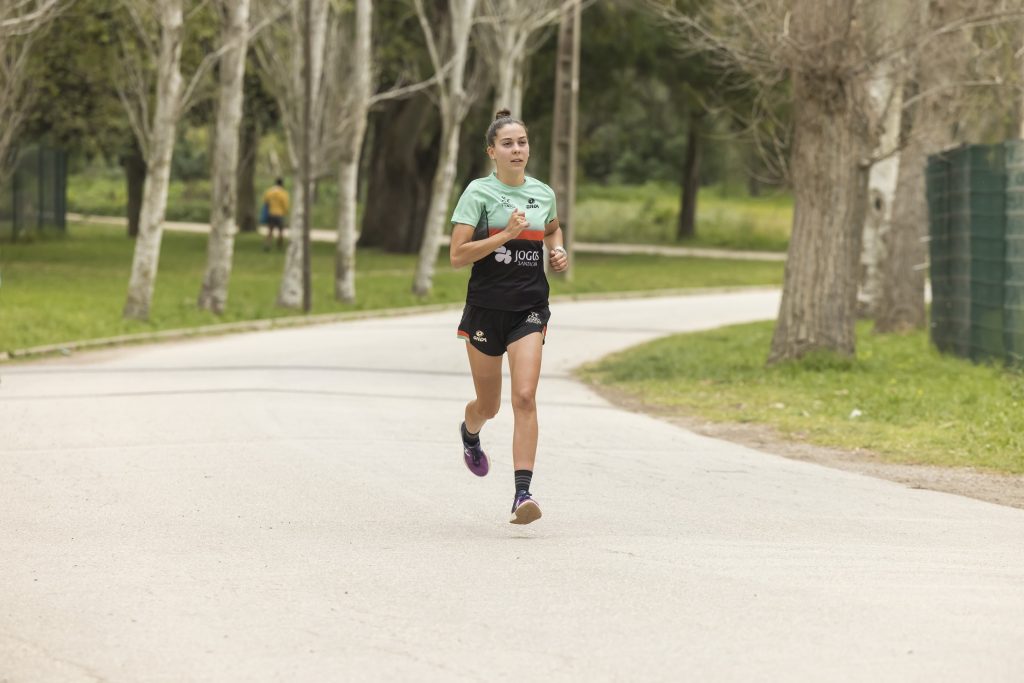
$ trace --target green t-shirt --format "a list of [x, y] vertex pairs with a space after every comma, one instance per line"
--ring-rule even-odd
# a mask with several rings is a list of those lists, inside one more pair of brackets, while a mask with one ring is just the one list
[[474, 263], [468, 287], [467, 304], [496, 310], [523, 311], [547, 305], [549, 289], [543, 266], [543, 241], [546, 225], [557, 217], [555, 195], [552, 189], [541, 181], [527, 176], [521, 186], [508, 186], [493, 174], [472, 181], [463, 193], [452, 216], [452, 223], [465, 224], [474, 227], [473, 241], [484, 239], [505, 229], [513, 210], [525, 211], [528, 224], [517, 239], [511, 240], [490, 254]]

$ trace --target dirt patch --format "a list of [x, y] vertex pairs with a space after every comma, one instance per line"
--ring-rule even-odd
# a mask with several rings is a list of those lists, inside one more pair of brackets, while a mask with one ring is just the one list
[[800, 460], [898, 482], [912, 488], [933, 490], [965, 496], [997, 504], [1024, 509], [1024, 475], [1006, 475], [967, 468], [954, 468], [925, 465], [910, 465], [885, 462], [878, 454], [860, 449], [852, 451], [825, 447], [783, 438], [773, 428], [762, 425], [711, 422], [701, 418], [646, 404], [641, 400], [616, 388], [591, 384], [592, 388], [609, 401], [622, 408], [656, 417], [699, 434], [739, 444], [765, 452], [796, 460]]

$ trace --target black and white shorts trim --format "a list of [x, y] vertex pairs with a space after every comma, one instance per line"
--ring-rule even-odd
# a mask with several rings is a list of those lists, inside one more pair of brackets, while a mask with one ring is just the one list
[[546, 306], [523, 311], [507, 311], [483, 308], [466, 304], [458, 329], [458, 336], [486, 355], [495, 356], [502, 356], [510, 344], [532, 333], [541, 333], [543, 342], [550, 317], [550, 309]]

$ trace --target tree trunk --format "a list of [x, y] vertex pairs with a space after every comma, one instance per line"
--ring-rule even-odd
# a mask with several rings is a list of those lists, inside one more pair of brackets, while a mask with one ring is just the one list
[[501, 37], [506, 44], [501, 47], [501, 53], [508, 56], [498, 64], [498, 78], [495, 93], [494, 108], [495, 112], [502, 108], [508, 108], [514, 118], [523, 118], [522, 106], [524, 86], [525, 54], [525, 45], [517, 43], [518, 33], [511, 31]]
[[[398, 253], [415, 253], [421, 244], [432, 184], [436, 172], [439, 144], [436, 110], [425, 95], [418, 95], [408, 100], [383, 103], [375, 117], [373, 138], [368, 150], [369, 161], [367, 189], [359, 244]], [[424, 141], [424, 131], [429, 131], [429, 136]]]
[[424, 233], [412, 291], [418, 296], [423, 297], [430, 293], [444, 226], [448, 216], [449, 202], [453, 188], [458, 152], [461, 121], [453, 121], [451, 115], [442, 112], [442, 118], [447, 120], [442, 132], [442, 142], [438, 167], [434, 180]]
[[[301, 308], [304, 302], [304, 276], [305, 248], [303, 228], [304, 212], [312, 207], [306, 207], [303, 197], [305, 191], [312, 197], [312, 185], [306, 190], [301, 179], [303, 174], [297, 173], [298, 180], [292, 193], [292, 211], [288, 228], [288, 242], [283, 273], [277, 296], [277, 305], [286, 308]], [[322, 78], [329, 6], [327, 0], [312, 0], [310, 47], [311, 55], [309, 76], [311, 83], [319, 85]], [[299, 169], [299, 151], [303, 134], [317, 135], [312, 131], [304, 131], [303, 117], [292, 112], [292, 116], [285, 116], [290, 160], [293, 169]], [[293, 35], [292, 54], [293, 76], [295, 84], [304, 82], [302, 71], [303, 57], [303, 24], [299, 19], [302, 13], [297, 9], [298, 2], [293, 2]], [[323, 100], [318, 88], [314, 87], [312, 107], [315, 111], [322, 106]], [[314, 169], [319, 165], [319, 150], [314, 147], [310, 151], [316, 158], [310, 162]], [[281, 106], [282, 111], [287, 111], [286, 107]]]
[[578, 147], [578, 106], [579, 96], [582, 11], [581, 0], [574, 0], [561, 6], [558, 40], [556, 51], [555, 82], [551, 137], [549, 183], [556, 196], [558, 219], [562, 231], [563, 245], [570, 257], [567, 268], [556, 276], [566, 281], [571, 281], [575, 271], [574, 246], [576, 239], [574, 218], [576, 191], [576, 174]]
[[926, 321], [924, 291], [927, 255], [925, 242], [927, 214], [925, 192], [926, 140], [912, 138], [902, 154], [892, 212], [891, 229], [883, 236], [885, 257], [880, 264], [881, 296], [876, 310], [874, 330], [879, 333], [901, 332], [924, 327]]
[[303, 194], [301, 190], [301, 183], [296, 183], [291, 194], [291, 208], [287, 230], [288, 239], [285, 255], [285, 264], [276, 302], [278, 306], [293, 308], [300, 308], [303, 300], [303, 290], [302, 251], [303, 246], [302, 233], [302, 222], [305, 209]]
[[[956, 85], [967, 69], [968, 38], [957, 32], [944, 40], [928, 46], [917, 57], [915, 81], [907, 89], [917, 91], [919, 99], [908, 114], [910, 126], [905, 128], [908, 143], [903, 152], [893, 212], [892, 229], [886, 237], [886, 258], [882, 265], [883, 293], [876, 319], [875, 331], [880, 333], [901, 332], [924, 327], [926, 323], [925, 286], [927, 250], [924, 240], [927, 235], [927, 212], [925, 190], [925, 168], [928, 155], [945, 149], [954, 143], [953, 128], [962, 111], [962, 96]], [[933, 0], [921, 9], [924, 30], [933, 30], [947, 24], [951, 18], [951, 10], [946, 4]]]
[[133, 137], [131, 151], [125, 154], [121, 160], [125, 170], [127, 190], [127, 204], [128, 236], [132, 238], [138, 237], [139, 229], [139, 222], [147, 167], [137, 140]]
[[749, 196], [757, 198], [761, 196], [761, 183], [753, 172], [749, 172], [747, 179], [747, 188]]
[[258, 203], [255, 184], [255, 177], [259, 146], [260, 131], [257, 117], [250, 111], [244, 111], [250, 108], [243, 103], [243, 116], [240, 134], [240, 143], [237, 180], [237, 196], [236, 219], [240, 232], [254, 232], [258, 230], [256, 208]]
[[885, 247], [892, 224], [892, 213], [899, 172], [904, 83], [908, 77], [905, 58], [907, 53], [900, 43], [920, 25], [917, 21], [919, 13], [914, 9], [919, 0], [890, 0], [884, 3], [870, 3], [865, 12], [869, 27], [866, 33], [868, 48], [874, 55], [888, 55], [875, 63], [867, 87], [867, 103], [872, 121], [878, 121], [879, 131], [877, 146], [873, 153], [877, 161], [872, 165], [869, 175], [869, 199], [862, 241], [860, 288], [858, 299], [859, 315], [871, 318], [877, 317], [884, 286], [881, 269], [886, 258]]
[[861, 61], [860, 47], [851, 0], [801, 0], [793, 13], [793, 42], [799, 46], [822, 45], [795, 67], [793, 77], [794, 139], [790, 164], [794, 193], [794, 218], [781, 304], [768, 359], [770, 363], [799, 358], [812, 351], [824, 350], [852, 356], [855, 351], [855, 335], [858, 262], [866, 204], [868, 175], [867, 159], [875, 146], [864, 105], [867, 91], [862, 78], [848, 65]]
[[860, 316], [873, 319], [877, 317], [885, 283], [881, 275], [882, 264], [886, 260], [885, 249], [888, 234], [891, 229], [892, 214], [901, 160], [898, 150], [902, 114], [902, 80], [891, 67], [884, 65], [879, 69], [880, 74], [870, 86], [873, 101], [878, 108], [878, 113], [883, 120], [884, 127], [876, 154], [887, 155], [872, 165], [869, 175], [869, 196], [862, 243], [860, 284], [858, 305]]
[[695, 112], [691, 113], [687, 138], [687, 146], [683, 165], [681, 205], [677, 231], [677, 239], [681, 240], [694, 237], [696, 233], [695, 225], [700, 166], [700, 137], [699, 132], [701, 116]]
[[349, 101], [346, 110], [345, 148], [343, 152], [339, 170], [339, 186], [338, 237], [336, 251], [335, 282], [335, 298], [343, 302], [354, 302], [356, 297], [355, 269], [356, 255], [356, 214], [360, 155], [365, 135], [371, 90], [371, 64], [372, 0], [356, 0], [354, 63], [354, 73], [348, 95]]
[[231, 0], [226, 5], [227, 24], [224, 33], [224, 42], [232, 46], [222, 57], [219, 71], [221, 80], [217, 120], [216, 145], [214, 156], [211, 219], [211, 230], [208, 243], [208, 259], [206, 272], [197, 303], [199, 308], [219, 314], [223, 313], [227, 302], [234, 247], [238, 155], [239, 145], [239, 132], [242, 116], [243, 90], [249, 16], [249, 0]]
[[182, 48], [183, 16], [181, 0], [164, 0], [160, 7], [161, 41], [158, 69], [156, 99], [139, 227], [139, 234], [136, 241], [127, 298], [123, 313], [125, 318], [148, 320], [158, 266], [163, 224], [166, 209], [170, 170], [182, 89], [180, 62]]
[[[451, 64], [447, 73], [441, 76], [442, 65], [435, 60], [434, 66], [439, 74], [438, 92], [442, 125], [442, 139], [437, 171], [435, 175], [422, 243], [412, 290], [418, 296], [422, 297], [430, 294], [443, 228], [447, 221], [449, 204], [454, 183], [462, 123], [468, 111], [470, 99], [465, 90], [465, 70], [468, 58], [469, 43], [476, 0], [451, 0], [449, 29], [452, 46]], [[426, 17], [421, 13], [421, 23], [425, 31], [431, 30], [425, 23]]]
[[335, 299], [341, 302], [350, 303], [356, 301], [356, 285], [355, 281], [357, 232], [356, 227], [356, 203], [358, 191], [358, 156], [341, 162], [338, 175], [339, 205], [335, 267]]

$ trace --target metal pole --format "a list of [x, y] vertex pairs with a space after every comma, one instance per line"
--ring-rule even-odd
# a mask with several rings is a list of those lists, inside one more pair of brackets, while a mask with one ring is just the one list
[[310, 227], [312, 209], [311, 200], [311, 182], [310, 139], [312, 122], [311, 39], [311, 0], [304, 0], [303, 5], [304, 18], [303, 55], [303, 125], [300, 175], [302, 184], [303, 207], [302, 222], [303, 262], [303, 311], [310, 312], [312, 304], [311, 277]]
[[556, 78], [552, 132], [550, 183], [555, 192], [559, 222], [562, 228], [564, 245], [570, 256], [568, 269], [559, 275], [568, 281], [572, 279], [575, 234], [573, 219], [576, 186], [577, 120], [582, 5], [580, 0], [575, 0], [564, 7], [560, 26], [556, 62]]
[[36, 147], [36, 180], [37, 190], [36, 225], [37, 235], [42, 235], [45, 224], [45, 178], [44, 153], [42, 145]]

